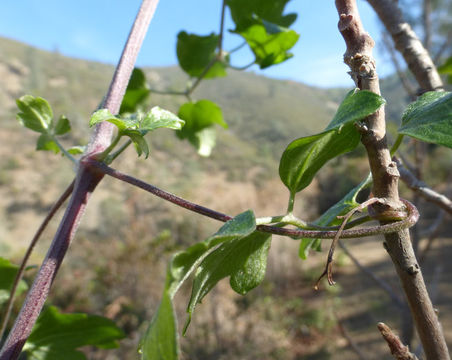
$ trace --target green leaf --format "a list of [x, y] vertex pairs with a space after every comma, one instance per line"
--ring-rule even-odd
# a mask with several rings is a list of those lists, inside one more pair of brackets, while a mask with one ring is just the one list
[[372, 92], [365, 90], [354, 89], [349, 92], [339, 107], [333, 119], [326, 128], [326, 130], [336, 129], [345, 124], [361, 120], [373, 113], [387, 102], [380, 96]]
[[[175, 316], [171, 301], [182, 284], [196, 267], [208, 253], [213, 248], [222, 242], [229, 241], [247, 236], [254, 232], [256, 228], [255, 217], [252, 211], [248, 210], [240, 214], [228, 221], [213, 235], [205, 240], [190, 247], [186, 250], [178, 253], [173, 256], [168, 267], [166, 283], [161, 303], [158, 310], [154, 316], [141, 344], [141, 351], [143, 354], [143, 359], [177, 359], [178, 349], [178, 345], [177, 330]], [[252, 267], [257, 270], [256, 261], [263, 261], [263, 257], [261, 254], [259, 258], [255, 258], [254, 261], [250, 261], [247, 266], [243, 268], [243, 274], [248, 274], [248, 268]], [[250, 286], [257, 281], [258, 276], [254, 275], [249, 275], [253, 277], [253, 281], [243, 282], [244, 286]], [[238, 279], [241, 274], [237, 274]]]
[[186, 250], [178, 253], [174, 255], [169, 265], [166, 284], [166, 288], [172, 297], [181, 285], [194, 269], [201, 259], [208, 251], [222, 242], [229, 241], [247, 236], [254, 232], [256, 228], [256, 220], [253, 212], [249, 210], [240, 214], [228, 221], [213, 235], [201, 242], [193, 245]]
[[51, 360], [66, 359], [87, 359], [82, 353], [76, 350], [81, 347], [89, 345], [105, 348], [119, 347], [117, 341], [125, 336], [123, 332], [110, 320], [104, 317], [80, 313], [76, 314], [64, 314], [59, 312], [57, 308], [50, 306], [39, 317], [25, 345], [24, 350], [28, 355], [27, 359]]
[[[261, 251], [261, 248], [268, 246], [269, 238], [267, 234], [263, 235], [256, 232], [248, 236], [228, 241], [223, 243], [216, 249], [209, 254], [200, 264], [196, 272], [189, 304], [187, 310], [189, 315], [184, 330], [184, 334], [189, 324], [193, 313], [196, 306], [218, 282], [225, 277], [233, 275], [239, 280], [241, 276], [246, 276], [239, 273], [244, 272], [244, 268], [250, 267], [252, 262], [249, 258], [257, 252]], [[257, 286], [256, 280], [263, 278], [259, 275], [256, 279], [244, 281], [239, 285], [235, 283], [240, 291], [245, 291], [250, 290], [249, 286]]]
[[133, 143], [139, 157], [140, 155], [144, 153], [146, 159], [147, 158], [148, 158], [150, 152], [149, 149], [148, 145], [141, 132], [137, 130], [125, 130], [123, 133], [124, 135], [129, 136]]
[[[367, 178], [346, 194], [341, 200], [331, 207], [319, 218], [313, 222], [315, 225], [324, 226], [329, 226], [338, 225], [341, 221], [336, 217], [347, 213], [358, 205], [356, 198], [359, 192], [370, 185], [373, 181], [370, 173]], [[320, 251], [321, 239], [303, 238], [300, 243], [299, 252], [299, 258], [306, 259], [311, 248]]]
[[67, 133], [70, 132], [71, 128], [69, 120], [63, 115], [62, 114], [58, 120], [54, 128], [54, 134], [57, 135], [62, 135]]
[[140, 129], [147, 131], [152, 131], [158, 128], [167, 128], [177, 130], [181, 130], [185, 123], [185, 121], [180, 119], [178, 116], [167, 110], [161, 108], [157, 106], [155, 106], [148, 112], [140, 123]]
[[241, 0], [228, 0], [226, 2], [230, 9], [232, 18], [236, 25], [236, 32], [247, 28], [255, 23], [253, 17], [257, 15], [260, 18], [280, 26], [288, 27], [297, 19], [297, 14], [293, 13], [283, 15], [285, 7], [290, 0], [249, 0], [245, 1]]
[[53, 152], [57, 154], [60, 150], [58, 146], [51, 135], [45, 134], [41, 134], [37, 141], [36, 150], [54, 151]]
[[177, 325], [170, 295], [165, 291], [162, 299], [157, 311], [154, 316], [146, 333], [140, 344], [140, 350], [143, 360], [177, 360], [179, 352], [178, 344]]
[[220, 107], [210, 100], [201, 100], [195, 103], [189, 102], [184, 104], [179, 108], [178, 116], [185, 121], [185, 125], [183, 126], [182, 130], [177, 132], [177, 136], [181, 139], [188, 139], [192, 145], [194, 145], [200, 155], [209, 156], [216, 141], [216, 133], [212, 127], [215, 123], [225, 128], [229, 127], [224, 120]]
[[[177, 46], [177, 55], [180, 67], [188, 74], [193, 77], [198, 77], [203, 74], [206, 68], [216, 58], [216, 49], [218, 45], [219, 36], [213, 33], [207, 36], [200, 36], [193, 34], [189, 34], [184, 31], [178, 33]], [[205, 78], [211, 78], [224, 76], [226, 75], [225, 64], [217, 61], [208, 71], [204, 77]]]
[[445, 146], [452, 148], [452, 92], [428, 92], [421, 96], [418, 100], [410, 104], [405, 111], [402, 117], [402, 124], [398, 131], [401, 134], [407, 135], [420, 140]]
[[130, 127], [130, 123], [129, 123], [123, 119], [122, 119], [111, 114], [109, 110], [107, 109], [99, 109], [93, 113], [90, 120], [89, 125], [91, 127], [100, 123], [104, 121], [107, 121], [117, 126], [120, 131], [124, 130]]
[[186, 122], [182, 130], [178, 134], [183, 137], [187, 134], [196, 132], [201, 130], [214, 124], [218, 124], [224, 128], [228, 127], [223, 118], [222, 112], [220, 107], [212, 101], [203, 99], [205, 100], [200, 100], [195, 103], [191, 102], [186, 103], [181, 106], [178, 113], [179, 118], [180, 118]]
[[128, 86], [122, 101], [119, 113], [121, 114], [126, 113], [132, 113], [136, 112], [139, 108], [145, 101], [149, 95], [150, 91], [146, 82], [146, 78], [144, 72], [138, 68], [134, 68], [131, 77], [129, 81]]
[[74, 155], [78, 155], [83, 154], [86, 149], [86, 146], [73, 146], [67, 150], [69, 154]]
[[30, 95], [26, 95], [16, 100], [17, 105], [20, 110], [17, 116], [20, 122], [26, 127], [34, 131], [42, 133], [46, 133], [51, 125], [53, 117], [53, 113], [51, 108], [49, 104], [45, 99], [38, 97], [34, 97]]
[[258, 20], [258, 22], [240, 31], [237, 31], [247, 42], [255, 56], [255, 62], [259, 65], [261, 69], [280, 63], [292, 57], [294, 55], [288, 52], [296, 43], [298, 41], [299, 35], [294, 31], [268, 22], [264, 20]]
[[359, 143], [360, 136], [354, 125], [355, 122], [363, 119], [377, 110], [385, 103], [384, 99], [377, 95], [367, 91], [362, 91], [352, 90], [348, 94], [337, 110], [336, 114], [324, 132], [314, 135], [300, 138], [292, 142], [285, 150], [280, 161], [279, 172], [281, 180], [287, 186], [291, 193], [295, 193], [300, 191], [309, 185], [317, 172], [325, 163], [331, 159], [354, 149]]
[[271, 243], [271, 234], [256, 232], [250, 236], [254, 236], [254, 241], [263, 241], [260, 247], [247, 258], [243, 267], [231, 274], [230, 281], [231, 288], [239, 294], [244, 295], [259, 285], [263, 280], [265, 276], [267, 264], [267, 258]]
[[360, 136], [357, 130], [353, 124], [347, 124], [341, 128], [327, 131], [316, 135], [300, 138], [290, 143], [284, 152], [280, 161], [279, 172], [282, 182], [287, 186], [291, 193], [297, 193], [309, 185], [320, 168], [329, 160], [356, 148], [359, 143]]
[[[9, 297], [11, 289], [18, 271], [19, 266], [13, 264], [8, 260], [0, 257], [0, 306], [7, 301]], [[28, 288], [26, 283], [22, 280], [19, 284], [17, 290], [17, 294], [24, 292]]]

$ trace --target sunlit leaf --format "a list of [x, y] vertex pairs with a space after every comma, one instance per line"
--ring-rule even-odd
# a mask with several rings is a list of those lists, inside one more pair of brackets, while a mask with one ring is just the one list
[[[196, 306], [213, 287], [222, 279], [232, 275], [236, 277], [233, 282], [241, 292], [247, 292], [253, 287], [257, 286], [262, 279], [262, 263], [258, 265], [252, 263], [257, 259], [262, 260], [261, 253], [263, 246], [265, 252], [268, 246], [269, 236], [265, 234], [254, 233], [248, 236], [228, 241], [223, 243], [206, 257], [201, 263], [196, 271], [190, 301], [187, 310], [189, 316], [186, 323], [184, 331], [185, 332], [190, 322], [194, 310]], [[247, 277], [249, 267], [252, 267], [260, 272], [254, 278]]]
[[[203, 74], [207, 66], [210, 66], [216, 55], [216, 49], [218, 45], [219, 37], [213, 33], [207, 36], [201, 36], [193, 34], [189, 34], [182, 30], [178, 35], [177, 44], [177, 55], [180, 67], [188, 74], [193, 77], [198, 77]], [[210, 78], [224, 76], [226, 75], [225, 66], [222, 62], [216, 62], [208, 71], [203, 78]]]
[[358, 91], [354, 90], [349, 92], [343, 102], [339, 107], [335, 116], [324, 132], [314, 135], [300, 138], [294, 141], [287, 147], [282, 156], [280, 162], [279, 173], [282, 181], [287, 186], [291, 193], [295, 193], [300, 191], [309, 185], [318, 171], [329, 160], [354, 149], [359, 143], [360, 136], [354, 125], [355, 122], [363, 119], [377, 110], [385, 103], [384, 99], [379, 96], [366, 91]]
[[50, 126], [53, 118], [53, 113], [51, 108], [49, 104], [45, 99], [38, 97], [34, 97], [30, 95], [26, 95], [16, 100], [17, 105], [20, 110], [17, 116], [20, 122], [26, 127], [34, 131], [42, 133], [46, 133]]
[[99, 109], [93, 113], [90, 120], [89, 125], [91, 127], [100, 123], [104, 121], [107, 121], [113, 124], [118, 127], [119, 130], [124, 130], [130, 127], [130, 123], [116, 116], [112, 115], [108, 109]]
[[240, 31], [237, 31], [247, 42], [255, 56], [255, 62], [259, 65], [261, 69], [280, 63], [292, 57], [294, 55], [288, 52], [296, 43], [298, 40], [299, 36], [295, 31], [272, 24], [264, 20], [259, 20], [254, 24]]
[[78, 155], [83, 154], [86, 149], [86, 146], [73, 146], [67, 150], [69, 154], [74, 155]]
[[188, 139], [192, 145], [194, 145], [200, 155], [209, 156], [216, 141], [216, 132], [212, 126], [217, 124], [227, 129], [227, 125], [224, 120], [220, 107], [211, 101], [209, 100], [201, 100], [195, 103], [189, 102], [184, 104], [179, 108], [178, 116], [185, 121], [185, 125], [183, 126], [182, 130], [177, 132], [177, 136], [181, 139]]
[[179, 351], [178, 344], [177, 324], [170, 295], [165, 291], [160, 304], [152, 320], [140, 345], [140, 350], [143, 360], [177, 360]]
[[100, 316], [90, 315], [82, 313], [72, 314], [64, 314], [59, 312], [56, 308], [51, 306], [44, 311], [38, 319], [23, 349], [27, 354], [27, 359], [40, 360], [75, 359], [86, 359], [86, 357], [76, 349], [89, 345], [104, 348], [109, 348], [118, 347], [117, 341], [124, 337], [124, 333], [109, 319]]
[[364, 90], [355, 89], [350, 91], [340, 105], [334, 117], [325, 130], [328, 130], [339, 127], [350, 122], [355, 122], [363, 119], [373, 113], [387, 102], [380, 96], [372, 92]]
[[140, 122], [139, 127], [142, 130], [148, 131], [152, 131], [159, 128], [167, 128], [176, 130], [180, 130], [185, 125], [185, 121], [180, 119], [177, 115], [169, 111], [156, 106], [151, 109], [144, 117]]
[[348, 124], [339, 129], [334, 129], [316, 135], [300, 138], [292, 142], [285, 150], [280, 161], [279, 173], [282, 181], [292, 193], [296, 193], [307, 187], [311, 182], [318, 171], [327, 161], [352, 150], [359, 144], [360, 136], [357, 130], [353, 124]]
[[452, 148], [452, 92], [428, 92], [421, 96], [418, 100], [408, 106], [403, 115], [402, 120], [402, 124], [398, 131], [402, 134], [408, 135], [417, 139], [428, 142], [446, 146]]

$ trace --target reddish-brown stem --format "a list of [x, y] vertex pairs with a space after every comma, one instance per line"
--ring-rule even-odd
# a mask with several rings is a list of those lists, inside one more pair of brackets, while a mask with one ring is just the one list
[[[91, 168], [86, 166], [86, 162], [106, 149], [111, 144], [112, 125], [106, 122], [97, 126], [89, 143], [87, 152], [80, 162], [76, 177], [74, 190], [69, 204], [52, 243], [22, 308], [0, 354], [0, 360], [13, 360], [17, 359], [47, 298], [51, 285], [62, 262], [70, 243], [74, 236], [91, 194], [103, 177], [102, 173], [96, 172]], [[107, 108], [111, 113], [116, 114], [119, 110], [120, 105], [148, 26], [159, 0], [143, 0], [139, 11], [134, 23], [104, 102], [103, 107]]]
[[[95, 160], [90, 160], [88, 164], [98, 171], [140, 188], [172, 203], [189, 210], [214, 219], [225, 222], [233, 218], [230, 216], [194, 203], [167, 192], [143, 181], [123, 173]], [[357, 229], [345, 230], [340, 233], [341, 238], [352, 238], [368, 236], [387, 233], [396, 231], [413, 226], [418, 220], [419, 214], [414, 206], [406, 200], [403, 200], [408, 212], [406, 218], [398, 222], [388, 224]], [[290, 229], [266, 225], [259, 225], [257, 229], [264, 232], [296, 238], [316, 238], [329, 239], [337, 236], [338, 230], [312, 230]]]
[[2, 320], [2, 324], [0, 332], [0, 339], [2, 339], [9, 319], [14, 301], [15, 295], [18, 285], [22, 278], [25, 270], [26, 265], [29, 259], [34, 248], [48, 224], [58, 210], [62, 205], [69, 197], [73, 190], [74, 186], [74, 180], [71, 183], [60, 197], [55, 203], [49, 211], [34, 236], [27, 249], [17, 273], [13, 284], [11, 288], [9, 298], [6, 307], [4, 316]]

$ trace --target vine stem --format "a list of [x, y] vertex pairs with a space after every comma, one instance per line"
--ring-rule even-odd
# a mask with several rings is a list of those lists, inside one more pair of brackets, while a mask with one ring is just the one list
[[[74, 236], [86, 208], [87, 203], [93, 191], [104, 176], [86, 166], [87, 161], [98, 156], [110, 145], [114, 126], [106, 121], [97, 125], [88, 146], [85, 156], [80, 160], [75, 181], [73, 193], [71, 199], [52, 243], [10, 333], [0, 353], [0, 360], [14, 360], [18, 358], [25, 343], [47, 298], [52, 283], [63, 260], [70, 243]], [[118, 112], [139, 51], [159, 0], [143, 0], [123, 51], [102, 107], [107, 108], [113, 115]]]
[[[231, 220], [233, 217], [189, 201], [172, 194], [136, 178], [125, 174], [91, 158], [85, 165], [92, 167], [93, 171], [97, 171], [140, 188], [174, 204], [189, 210], [208, 217], [224, 222]], [[419, 214], [416, 208], [408, 201], [402, 200], [407, 208], [408, 214], [403, 220], [383, 225], [369, 227], [357, 229], [343, 230], [340, 234], [340, 238], [351, 238], [362, 237], [393, 232], [413, 226], [419, 218]], [[257, 229], [264, 232], [296, 238], [314, 238], [331, 239], [337, 236], [338, 230], [311, 230], [283, 228], [276, 226], [262, 225], [258, 225]]]

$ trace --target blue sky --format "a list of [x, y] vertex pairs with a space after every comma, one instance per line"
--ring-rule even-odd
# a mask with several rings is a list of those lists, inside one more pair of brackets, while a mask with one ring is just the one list
[[[79, 0], [75, 1], [55, 0], [19, 0], [3, 2], [0, 14], [0, 36], [9, 37], [48, 50], [57, 50], [64, 55], [116, 64], [129, 30], [140, 4], [140, 0]], [[342, 55], [345, 50], [345, 45], [337, 29], [338, 16], [332, 0], [292, 0], [287, 7], [287, 12], [297, 12], [299, 16], [293, 27], [301, 36], [293, 51], [295, 56], [286, 62], [263, 71], [254, 66], [250, 70], [271, 77], [294, 80], [317, 86], [354, 86], [347, 73], [347, 67], [342, 64]], [[221, 0], [160, 0], [159, 4], [138, 60], [138, 66], [165, 66], [177, 64], [175, 48], [177, 34], [181, 29], [204, 36], [214, 31], [218, 33]], [[358, 0], [362, 18], [366, 29], [378, 43], [380, 38], [380, 28], [376, 17], [365, 1]], [[393, 70], [390, 65], [382, 66], [385, 57], [377, 45], [375, 52], [379, 73], [384, 76]], [[245, 65], [253, 59], [251, 55], [246, 49], [233, 57], [233, 64], [238, 66]], [[228, 33], [225, 40], [225, 50], [230, 49], [242, 42], [238, 36]], [[227, 20], [226, 29], [233, 28], [232, 23]]]

